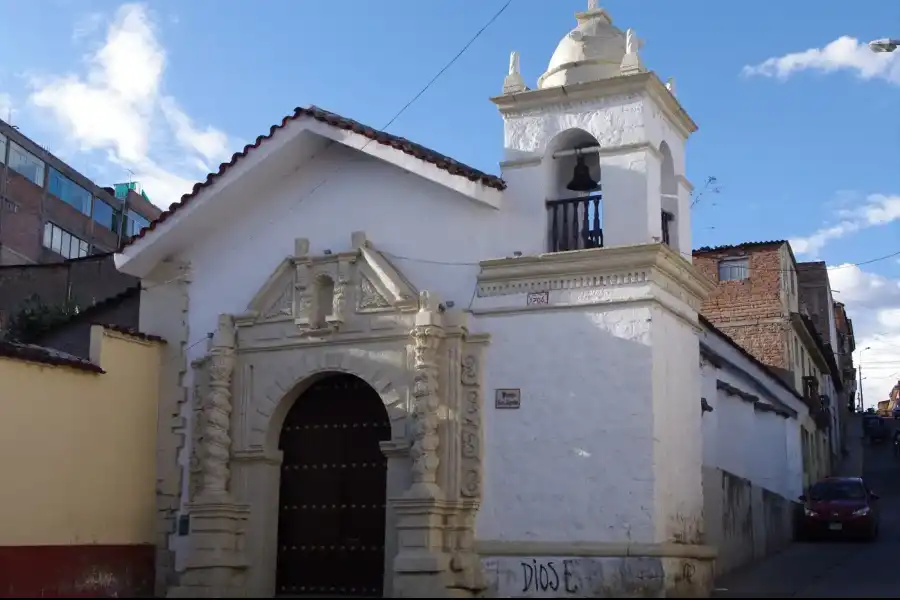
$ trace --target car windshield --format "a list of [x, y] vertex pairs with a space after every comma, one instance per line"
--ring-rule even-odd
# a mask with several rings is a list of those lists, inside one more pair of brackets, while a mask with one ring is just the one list
[[835, 482], [821, 482], [814, 485], [810, 490], [809, 497], [815, 501], [850, 500], [864, 500], [866, 496], [865, 488], [861, 483], [852, 481], [839, 481]]

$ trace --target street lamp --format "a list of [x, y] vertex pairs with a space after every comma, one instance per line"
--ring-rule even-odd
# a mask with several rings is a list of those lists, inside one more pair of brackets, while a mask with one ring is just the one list
[[894, 52], [900, 45], [900, 39], [895, 39], [883, 38], [885, 39], [872, 40], [868, 45], [871, 51], [878, 53], [887, 53]]

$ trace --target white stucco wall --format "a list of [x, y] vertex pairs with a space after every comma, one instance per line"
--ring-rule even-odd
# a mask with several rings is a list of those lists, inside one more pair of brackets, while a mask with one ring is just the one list
[[[487, 443], [484, 499], [477, 523], [478, 538], [494, 540], [595, 541], [653, 541], [654, 518], [651, 506], [654, 492], [654, 423], [652, 411], [650, 308], [609, 309], [591, 308], [584, 309], [479, 318], [480, 329], [492, 335], [485, 381], [488, 394], [485, 416], [485, 438]], [[490, 391], [496, 388], [521, 388], [522, 408], [515, 410], [493, 409]]]
[[[702, 342], [733, 366], [724, 363], [719, 366], [713, 364], [714, 359], [704, 360], [701, 371], [703, 396], [714, 410], [703, 414], [702, 422], [704, 466], [721, 469], [791, 500], [802, 494], [803, 480], [801, 420], [809, 414], [806, 406], [774, 378], [745, 356], [731, 344], [715, 333], [707, 330], [701, 336]], [[786, 407], [797, 413], [797, 417], [786, 418], [771, 412], [756, 410], [751, 402], [716, 387], [719, 380], [745, 393], [758, 397], [761, 402]]]

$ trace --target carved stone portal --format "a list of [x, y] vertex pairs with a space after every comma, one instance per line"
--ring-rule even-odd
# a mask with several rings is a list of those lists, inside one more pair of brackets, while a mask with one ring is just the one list
[[308, 240], [297, 240], [293, 257], [285, 258], [242, 315], [222, 317], [207, 356], [194, 362], [194, 414], [189, 501], [191, 532], [179, 586], [170, 590], [171, 597], [271, 597], [275, 591], [280, 463], [277, 443], [284, 415], [306, 382], [327, 371], [352, 373], [367, 382], [383, 397], [391, 422], [392, 439], [381, 444], [388, 461], [385, 594], [394, 597], [474, 597], [485, 589], [480, 560], [474, 549], [474, 525], [482, 491], [482, 355], [487, 337], [469, 334], [465, 314], [441, 306], [436, 296], [418, 291], [358, 232], [351, 251], [310, 257]]

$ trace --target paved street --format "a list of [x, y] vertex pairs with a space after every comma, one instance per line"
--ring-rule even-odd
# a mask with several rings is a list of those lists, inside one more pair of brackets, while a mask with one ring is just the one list
[[864, 451], [864, 474], [872, 490], [881, 497], [882, 511], [881, 534], [876, 543], [834, 542], [796, 543], [781, 553], [744, 570], [731, 574], [718, 583], [715, 597], [795, 597], [799, 598], [828, 597], [837, 598], [900, 597], [900, 570], [894, 564], [900, 554], [900, 461], [893, 458], [890, 443], [873, 448], [866, 447]]

